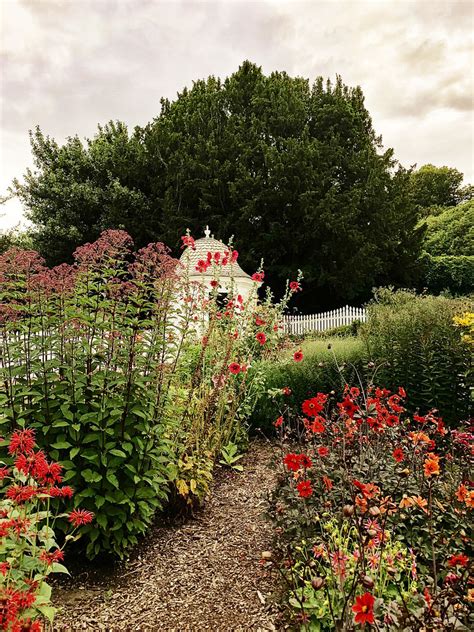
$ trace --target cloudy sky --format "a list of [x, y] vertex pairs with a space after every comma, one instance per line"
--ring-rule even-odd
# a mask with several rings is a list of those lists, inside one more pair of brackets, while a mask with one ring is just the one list
[[[473, 99], [473, 55], [474, 3], [461, 1], [441, 0], [262, 1], [226, 0], [215, 1], [107, 0], [0, 0], [2, 73], [0, 81], [0, 141], [1, 145], [0, 194], [5, 194], [12, 179], [22, 175], [31, 162], [27, 131], [37, 125], [59, 141], [76, 133], [83, 137], [93, 135], [97, 124], [113, 119], [123, 120], [130, 125], [144, 124], [158, 113], [160, 96], [170, 97], [197, 78], [213, 74], [223, 77], [235, 71], [245, 58], [262, 66], [264, 71], [281, 70], [313, 79], [319, 75], [333, 78], [339, 73], [346, 84], [361, 85], [377, 132], [405, 166], [428, 163], [453, 166], [465, 173], [466, 182], [474, 182]], [[21, 206], [15, 199], [0, 207], [0, 228], [14, 224], [21, 220]]]

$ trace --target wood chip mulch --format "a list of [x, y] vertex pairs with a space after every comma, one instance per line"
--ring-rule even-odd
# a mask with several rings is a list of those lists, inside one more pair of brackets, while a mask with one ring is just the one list
[[71, 630], [141, 631], [194, 632], [266, 631], [282, 629], [278, 623], [279, 614], [272, 597], [278, 582], [271, 563], [262, 558], [262, 552], [271, 550], [271, 527], [262, 514], [265, 509], [265, 493], [274, 486], [275, 475], [270, 465], [272, 449], [266, 442], [253, 442], [242, 463], [245, 469], [242, 473], [221, 469], [217, 474], [210, 499], [198, 515], [181, 526], [154, 528], [133, 560], [121, 565], [106, 577], [100, 577], [100, 573], [82, 573], [54, 590], [54, 602], [60, 609], [55, 621], [54, 630], [65, 632]]

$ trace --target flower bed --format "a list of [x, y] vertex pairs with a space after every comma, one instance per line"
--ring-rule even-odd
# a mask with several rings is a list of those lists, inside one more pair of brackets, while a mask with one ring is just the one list
[[278, 563], [286, 588], [286, 602], [292, 619], [304, 630], [352, 630], [368, 624], [378, 630], [469, 630], [474, 622], [471, 605], [474, 600], [474, 587], [469, 575], [472, 568], [472, 545], [470, 533], [474, 503], [474, 489], [470, 478], [473, 461], [473, 429], [448, 430], [435, 410], [423, 416], [406, 414], [404, 388], [395, 393], [371, 386], [365, 392], [357, 387], [347, 388], [340, 402], [330, 395], [318, 393], [302, 402], [297, 426], [289, 427], [283, 414], [275, 422], [282, 440], [277, 488], [271, 500], [270, 511], [275, 527]]
[[[8, 452], [2, 456], [0, 474], [0, 628], [12, 632], [40, 631], [43, 617], [52, 622], [56, 609], [50, 605], [51, 589], [46, 579], [53, 573], [68, 573], [67, 569], [61, 564], [64, 558], [64, 550], [66, 543], [81, 536], [76, 530], [93, 522], [94, 515], [89, 511], [79, 508], [64, 514], [60, 510], [60, 503], [73, 497], [73, 488], [63, 484], [63, 468], [58, 462], [49, 462], [42, 450], [35, 450], [34, 430], [29, 429], [14, 431], [9, 442], [1, 440], [1, 450], [8, 444]], [[69, 524], [69, 532], [64, 539], [61, 547], [56, 541], [54, 529], [55, 522], [60, 516]]]

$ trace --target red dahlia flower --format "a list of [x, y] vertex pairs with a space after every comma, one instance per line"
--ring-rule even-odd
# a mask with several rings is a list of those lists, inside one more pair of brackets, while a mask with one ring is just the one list
[[403, 448], [397, 447], [392, 453], [392, 455], [396, 462], [402, 462], [404, 459], [404, 451], [401, 449]]
[[283, 461], [288, 470], [295, 471], [295, 472], [299, 470], [300, 466], [300, 462], [299, 457], [297, 454], [292, 453], [288, 453], [284, 458]]
[[325, 403], [327, 399], [327, 395], [322, 393], [318, 393], [315, 397], [304, 401], [302, 405], [302, 410], [305, 415], [315, 417], [323, 410]]
[[355, 622], [363, 625], [366, 623], [374, 624], [374, 615], [373, 610], [375, 599], [372, 594], [366, 592], [364, 595], [356, 597], [355, 603], [352, 607], [352, 609], [355, 614]]
[[319, 456], [324, 457], [328, 455], [329, 454], [329, 450], [327, 447], [323, 446], [322, 446], [317, 449]]
[[297, 485], [297, 489], [300, 497], [305, 498], [307, 498], [311, 496], [313, 492], [310, 481], [306, 480], [307, 481], [300, 481]]

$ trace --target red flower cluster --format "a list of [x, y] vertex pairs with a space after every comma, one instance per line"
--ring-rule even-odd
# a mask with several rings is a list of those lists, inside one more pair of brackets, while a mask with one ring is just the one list
[[295, 471], [295, 472], [302, 468], [306, 469], [312, 467], [312, 462], [310, 458], [304, 454], [289, 453], [284, 457], [283, 461], [288, 470]]
[[181, 248], [189, 247], [193, 250], [195, 250], [195, 241], [193, 237], [189, 235], [185, 235], [181, 237], [182, 244]]

